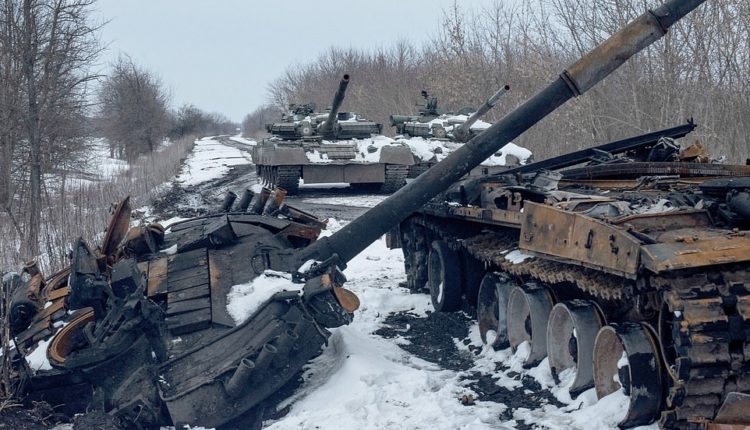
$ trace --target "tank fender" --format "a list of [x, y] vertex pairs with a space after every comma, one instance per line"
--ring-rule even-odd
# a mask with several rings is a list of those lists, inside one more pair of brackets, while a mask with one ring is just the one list
[[257, 165], [292, 165], [309, 164], [309, 161], [301, 144], [299, 146], [291, 147], [286, 146], [282, 147], [274, 143], [270, 142], [255, 146], [252, 153], [253, 163]]
[[573, 213], [550, 206], [526, 201], [522, 218], [519, 248], [524, 251], [551, 256], [565, 262], [601, 269], [613, 274], [635, 279], [639, 266], [639, 255], [641, 242], [622, 229], [599, 220], [577, 213]]
[[381, 148], [379, 163], [392, 164], [397, 164], [410, 166], [415, 164], [414, 157], [411, 151], [404, 145], [388, 145]]

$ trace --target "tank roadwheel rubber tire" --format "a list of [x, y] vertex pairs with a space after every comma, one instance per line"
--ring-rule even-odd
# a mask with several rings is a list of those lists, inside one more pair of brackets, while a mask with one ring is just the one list
[[464, 282], [464, 294], [467, 302], [473, 306], [477, 306], [479, 291], [482, 281], [486, 273], [483, 262], [480, 261], [467, 252], [461, 252]]
[[293, 195], [298, 193], [302, 167], [294, 165], [295, 166], [279, 166], [274, 168], [274, 181], [273, 186], [276, 187], [281, 188], [287, 191], [287, 195]]
[[[509, 277], [502, 273], [487, 273], [482, 280], [479, 290], [477, 308], [477, 317], [479, 325], [480, 337], [485, 344], [491, 342], [493, 349], [498, 350], [506, 348], [510, 346], [507, 333], [507, 310], [508, 298], [511, 290], [515, 285]], [[490, 331], [496, 332], [494, 339], [487, 337]]]
[[657, 342], [657, 335], [647, 326], [630, 322], [612, 324], [602, 327], [595, 338], [593, 354], [593, 371], [594, 383], [598, 400], [621, 389], [629, 399], [627, 414], [618, 425], [621, 429], [649, 424], [659, 417], [664, 391], [663, 380], [664, 382], [663, 368]]
[[437, 240], [432, 242], [431, 248], [428, 259], [428, 284], [432, 303], [436, 312], [451, 312], [460, 309], [461, 305], [461, 294], [462, 290], [461, 285], [462, 281], [460, 259], [460, 255], [457, 251], [450, 250], [445, 242], [441, 240]]
[[409, 166], [396, 164], [385, 164], [385, 179], [379, 190], [380, 194], [391, 194], [395, 192], [406, 184], [406, 179], [409, 172]]
[[570, 393], [573, 398], [593, 386], [593, 350], [596, 337], [605, 322], [597, 305], [591, 301], [577, 299], [558, 303], [553, 307], [549, 317], [547, 329], [547, 353], [552, 374], [556, 382], [560, 383], [560, 375], [567, 371], [575, 373], [575, 378], [569, 388]]
[[422, 293], [427, 286], [427, 265], [429, 253], [428, 245], [429, 239], [424, 228], [411, 221], [402, 224], [406, 227], [401, 230], [402, 238], [402, 244], [405, 260], [405, 269], [407, 277], [407, 285], [411, 293]]
[[529, 344], [529, 353], [524, 362], [524, 367], [528, 368], [538, 365], [547, 355], [547, 341], [546, 336], [549, 316], [555, 303], [551, 293], [546, 287], [530, 283], [518, 287], [514, 287], [509, 294], [508, 300], [506, 322], [507, 320], [508, 339], [513, 351], [517, 351], [523, 342]]

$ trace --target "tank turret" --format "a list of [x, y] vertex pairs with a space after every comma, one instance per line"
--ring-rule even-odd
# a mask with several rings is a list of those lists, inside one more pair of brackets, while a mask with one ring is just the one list
[[290, 105], [290, 111], [284, 115], [281, 122], [269, 125], [272, 137], [261, 142], [253, 148], [253, 159], [260, 183], [270, 188], [281, 188], [292, 194], [297, 193], [300, 178], [307, 184], [336, 183], [346, 182], [354, 185], [372, 187], [383, 193], [391, 193], [405, 184], [409, 168], [415, 161], [407, 146], [381, 135], [382, 125], [362, 118], [354, 112], [344, 112], [340, 110], [351, 77], [345, 73], [334, 96], [330, 110], [326, 113], [315, 112], [312, 104]]

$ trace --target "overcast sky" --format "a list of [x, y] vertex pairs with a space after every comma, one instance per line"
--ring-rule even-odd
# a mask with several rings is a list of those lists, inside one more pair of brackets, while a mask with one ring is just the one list
[[[453, 0], [365, 0], [333, 1], [287, 0], [279, 1], [257, 0], [98, 0], [98, 11], [101, 20], [111, 20], [102, 30], [101, 39], [108, 47], [103, 62], [109, 63], [121, 53], [127, 53], [140, 65], [156, 73], [169, 88], [174, 106], [189, 102], [205, 110], [223, 113], [238, 122], [244, 115], [265, 102], [267, 84], [282, 74], [287, 67], [313, 59], [330, 46], [362, 48], [366, 49], [387, 46], [400, 39], [421, 42], [428, 40], [440, 23], [442, 11], [452, 5]], [[463, 0], [458, 3], [477, 8], [496, 0]]]

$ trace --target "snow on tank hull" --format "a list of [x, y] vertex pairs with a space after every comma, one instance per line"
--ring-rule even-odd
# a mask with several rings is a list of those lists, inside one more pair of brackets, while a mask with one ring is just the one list
[[291, 142], [271, 139], [258, 144], [253, 150], [253, 159], [259, 179], [263, 185], [273, 188], [277, 187], [282, 188], [293, 194], [297, 192], [300, 178], [305, 184], [348, 183], [355, 185], [369, 184], [377, 187], [381, 193], [392, 193], [405, 184], [408, 168], [414, 163], [414, 159], [407, 146], [391, 140], [383, 136], [376, 136], [369, 139], [357, 139], [341, 141], [306, 142], [300, 141]]

